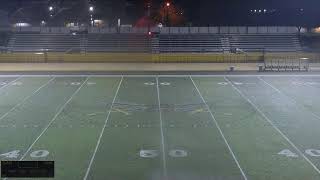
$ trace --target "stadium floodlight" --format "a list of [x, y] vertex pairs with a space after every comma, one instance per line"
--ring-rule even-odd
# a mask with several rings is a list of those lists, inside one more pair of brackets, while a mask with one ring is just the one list
[[89, 9], [90, 12], [93, 12], [94, 11], [94, 7], [92, 6], [90, 6]]
[[49, 11], [53, 11], [53, 7], [51, 6], [49, 6]]

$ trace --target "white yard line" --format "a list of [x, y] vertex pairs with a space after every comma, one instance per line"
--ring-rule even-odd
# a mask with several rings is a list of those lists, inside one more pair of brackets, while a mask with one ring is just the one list
[[158, 104], [159, 110], [160, 127], [161, 138], [162, 152], [163, 169], [164, 176], [164, 180], [167, 180], [168, 179], [167, 172], [166, 154], [165, 147], [163, 127], [162, 113], [161, 106], [160, 95], [159, 82], [158, 77], [156, 77], [157, 87]]
[[286, 141], [302, 156], [314, 169], [315, 170], [320, 174], [320, 170], [315, 166], [309, 158], [305, 156], [303, 152], [285, 135], [263, 112], [260, 108], [256, 105], [247, 97], [242, 93], [242, 91], [237, 88], [230, 80], [225, 77], [224, 77], [227, 82], [240, 94], [242, 98], [243, 98], [253, 106], [256, 110], [256, 111], [260, 113], [264, 118]]
[[59, 110], [55, 115], [53, 118], [46, 127], [41, 133], [30, 146], [25, 153], [20, 159], [20, 161], [22, 161], [32, 148], [35, 144], [47, 130], [51, 125], [57, 118], [60, 114], [70, 102], [73, 98], [80, 90], [86, 83], [88, 81], [89, 77], [87, 77], [85, 81], [82, 84], [71, 96], [68, 100], [68, 101], [64, 102], [66, 103], [62, 105]]
[[21, 102], [17, 104], [13, 107], [10, 110], [0, 117], [0, 121], [4, 118], [11, 112], [21, 105], [26, 101], [37, 93], [43, 88], [46, 86], [56, 78], [51, 78], [51, 79], [37, 89], [30, 95], [24, 98]]
[[285, 96], [289, 99], [295, 104], [301, 107], [309, 112], [313, 116], [317, 119], [320, 120], [320, 116], [318, 115], [306, 108], [295, 100], [294, 98], [290, 97], [284, 93], [279, 89], [274, 86], [263, 79], [264, 78], [258, 77], [259, 81], [260, 80], [267, 85], [272, 88], [272, 89], [280, 94], [284, 95]]
[[103, 135], [109, 119], [111, 112], [117, 96], [123, 80], [123, 78], [122, 76], [120, 81], [114, 97], [110, 108], [109, 108], [107, 116], [103, 127], [97, 142], [96, 146], [94, 150], [94, 152], [90, 160], [90, 162], [86, 171], [85, 175], [83, 179], [85, 180], [87, 179], [93, 163], [95, 157], [97, 152], [100, 145], [101, 140]]
[[196, 84], [191, 76], [190, 77], [190, 78], [193, 84], [201, 98], [203, 102], [206, 106], [212, 118], [212, 120], [213, 120], [221, 135], [225, 143], [229, 150], [229, 151], [233, 158], [241, 173], [244, 179], [247, 180], [247, 179], [246, 175], [241, 167], [239, 162], [232, 149], [224, 135], [222, 129], [221, 129], [219, 124], [216, 119], [207, 103], [203, 97], [201, 93]]

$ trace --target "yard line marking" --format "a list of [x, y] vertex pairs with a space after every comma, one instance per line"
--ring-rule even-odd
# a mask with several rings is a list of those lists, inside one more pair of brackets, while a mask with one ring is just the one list
[[313, 164], [309, 158], [305, 156], [303, 152], [285, 135], [268, 117], [262, 112], [260, 108], [256, 105], [247, 97], [243, 94], [241, 90], [240, 90], [235, 86], [234, 86], [230, 80], [225, 77], [224, 77], [226, 81], [228, 81], [230, 84], [241, 96], [243, 98], [248, 102], [255, 108], [257, 112], [259, 112], [276, 131], [292, 146], [307, 162], [320, 174], [320, 170]]
[[160, 95], [159, 82], [158, 77], [156, 77], [157, 87], [158, 104], [159, 111], [160, 127], [161, 137], [162, 153], [164, 155], [162, 155], [164, 175], [164, 180], [167, 180], [168, 179], [167, 172], [166, 154], [165, 149], [164, 137], [163, 128], [162, 113], [161, 106]]
[[83, 179], [85, 180], [89, 177], [88, 176], [96, 154], [100, 145], [101, 140], [103, 135], [109, 119], [111, 112], [117, 96], [123, 80], [123, 76], [122, 76], [117, 88], [117, 90], [114, 97], [110, 108], [109, 108], [107, 116], [103, 127], [99, 137], [95, 148], [88, 167], [86, 171], [86, 173]]
[[[21, 76], [19, 76], [19, 77], [11, 81], [5, 85], [1, 87], [0, 86], [0, 90], [1, 90], [10, 85], [14, 83], [23, 77]], [[0, 77], [1, 77], [1, 76], [0, 75]]]
[[[267, 85], [280, 94], [284, 95], [285, 96], [289, 99], [295, 104], [305, 109], [310, 113], [311, 113], [311, 115], [315, 117], [315, 118], [320, 120], [320, 116], [316, 114], [299, 103], [298, 103], [294, 98], [290, 97], [284, 93], [279, 89], [274, 86], [266, 81], [260, 77], [257, 78]], [[310, 86], [312, 87], [311, 84]]]
[[229, 150], [229, 151], [238, 167], [244, 179], [247, 180], [247, 177], [240, 165], [240, 164], [232, 149], [224, 135], [222, 129], [221, 130], [220, 126], [212, 112], [209, 106], [203, 97], [201, 93], [196, 84], [191, 76], [189, 76], [193, 84], [201, 98], [203, 102], [206, 106], [212, 118], [222, 137]]
[[73, 98], [80, 90], [86, 83], [88, 81], [89, 77], [86, 78], [86, 79], [78, 89], [72, 94], [68, 100], [68, 101], [65, 102], [65, 104], [63, 104], [59, 110], [55, 115], [53, 118], [46, 127], [36, 139], [30, 146], [25, 153], [20, 159], [20, 161], [22, 161], [32, 148], [34, 145], [41, 137], [51, 125], [57, 118], [64, 109], [70, 102]]
[[21, 105], [26, 101], [37, 93], [43, 88], [46, 86], [56, 78], [51, 78], [51, 79], [41, 86], [30, 95], [24, 98], [21, 102], [17, 104], [7, 112], [3, 115], [0, 117], [0, 121], [4, 118], [11, 112]]

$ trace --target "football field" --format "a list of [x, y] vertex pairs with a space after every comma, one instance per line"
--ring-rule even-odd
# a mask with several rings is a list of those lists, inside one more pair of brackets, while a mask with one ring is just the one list
[[4, 76], [0, 77], [0, 161], [31, 161], [55, 161], [55, 179], [62, 180], [208, 180], [320, 180], [320, 75], [259, 75], [164, 76], [122, 76], [118, 75], [74, 76], [53, 75], [25, 76]]

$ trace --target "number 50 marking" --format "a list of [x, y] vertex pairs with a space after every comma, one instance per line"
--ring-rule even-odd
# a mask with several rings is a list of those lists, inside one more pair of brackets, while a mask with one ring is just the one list
[[[159, 156], [159, 152], [156, 150], [141, 150], [139, 153], [140, 157], [145, 158], [154, 158], [158, 156]], [[178, 158], [187, 157], [188, 155], [187, 151], [183, 150], [171, 150], [168, 152], [169, 156], [176, 158]]]

